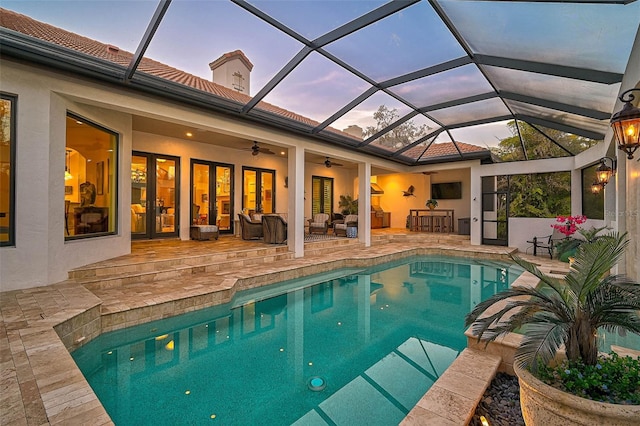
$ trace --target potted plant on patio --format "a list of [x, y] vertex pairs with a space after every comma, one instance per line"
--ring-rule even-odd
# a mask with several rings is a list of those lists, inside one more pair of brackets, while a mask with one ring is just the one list
[[350, 195], [340, 195], [339, 201], [338, 205], [343, 215], [356, 214], [358, 213], [358, 200], [354, 200]]
[[[514, 356], [514, 367], [520, 383], [520, 399], [523, 416], [527, 425], [608, 424], [636, 425], [640, 416], [640, 360], [598, 354], [597, 330], [640, 333], [640, 285], [621, 275], [611, 275], [610, 271], [617, 264], [628, 244], [626, 234], [610, 233], [595, 240], [581, 244], [577, 250], [574, 262], [564, 280], [543, 273], [533, 264], [512, 254], [511, 259], [541, 281], [536, 288], [517, 286], [501, 292], [478, 304], [466, 317], [467, 326], [472, 325], [471, 332], [487, 344], [500, 336], [517, 330], [524, 336]], [[614, 403], [584, 399], [589, 397]], [[634, 405], [623, 405], [626, 401]], [[614, 388], [618, 395], [612, 395]]]
[[438, 205], [438, 201], [434, 199], [428, 199], [426, 202], [426, 207], [430, 209], [430, 210], [434, 210]]

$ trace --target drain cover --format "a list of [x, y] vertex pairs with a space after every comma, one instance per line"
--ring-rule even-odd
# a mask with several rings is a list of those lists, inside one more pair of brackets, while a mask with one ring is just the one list
[[308, 385], [309, 389], [313, 391], [322, 391], [326, 386], [326, 382], [323, 378], [316, 376], [309, 378]]

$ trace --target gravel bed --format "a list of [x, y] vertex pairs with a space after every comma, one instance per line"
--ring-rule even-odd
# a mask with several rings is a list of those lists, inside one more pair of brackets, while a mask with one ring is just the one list
[[476, 409], [474, 416], [469, 424], [471, 426], [481, 426], [480, 416], [484, 416], [488, 421], [491, 426], [524, 426], [524, 423], [521, 412], [519, 398], [519, 388], [517, 376], [511, 376], [505, 373], [497, 373], [490, 385], [485, 392]]

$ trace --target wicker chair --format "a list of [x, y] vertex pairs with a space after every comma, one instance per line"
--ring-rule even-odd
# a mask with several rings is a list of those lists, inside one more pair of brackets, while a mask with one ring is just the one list
[[287, 239], [287, 223], [279, 214], [267, 214], [262, 216], [262, 220], [264, 239], [265, 243], [276, 244], [283, 244]]
[[263, 237], [263, 226], [261, 221], [254, 221], [250, 219], [246, 214], [238, 213], [241, 230], [241, 235], [243, 240], [259, 239]]
[[317, 234], [326, 234], [328, 230], [329, 215], [324, 213], [318, 213], [312, 218], [314, 219], [309, 219], [309, 233], [312, 234], [316, 233]]
[[357, 227], [358, 215], [346, 215], [343, 222], [334, 224], [334, 234], [337, 236], [347, 236], [347, 227]]

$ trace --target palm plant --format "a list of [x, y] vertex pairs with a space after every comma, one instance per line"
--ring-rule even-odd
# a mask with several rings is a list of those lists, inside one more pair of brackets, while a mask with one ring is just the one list
[[358, 200], [354, 200], [350, 195], [340, 195], [338, 205], [344, 215], [353, 214], [358, 214]]
[[[480, 303], [466, 317], [466, 326], [473, 325], [472, 332], [479, 340], [485, 339], [487, 344], [501, 335], [521, 329], [524, 336], [522, 342], [515, 355], [515, 362], [524, 368], [537, 369], [537, 360], [546, 365], [554, 358], [558, 350], [564, 345], [567, 357], [571, 362], [580, 359], [587, 365], [596, 365], [598, 356], [596, 331], [600, 328], [613, 332], [624, 332], [629, 331], [640, 334], [640, 285], [622, 275], [609, 275], [611, 269], [617, 264], [629, 242], [625, 234], [611, 233], [580, 246], [576, 254], [574, 263], [564, 279], [555, 278], [543, 273], [533, 264], [515, 255], [511, 255], [512, 260], [538, 278], [540, 283], [536, 288], [514, 287], [499, 293]], [[490, 308], [504, 301], [504, 306], [495, 308], [483, 315]]]

